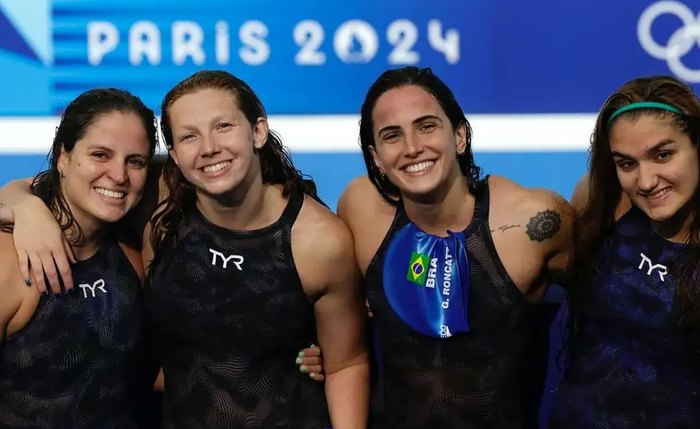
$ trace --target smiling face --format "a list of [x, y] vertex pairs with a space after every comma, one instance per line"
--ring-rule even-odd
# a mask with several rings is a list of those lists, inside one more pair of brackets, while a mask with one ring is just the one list
[[420, 198], [431, 194], [444, 187], [448, 187], [462, 176], [456, 155], [466, 149], [466, 128], [462, 125], [455, 131], [448, 118], [436, 99], [422, 87], [414, 85], [407, 85], [386, 91], [377, 100], [372, 115], [375, 146], [370, 148], [374, 161], [379, 168], [400, 191], [404, 197]]
[[610, 146], [616, 166], [618, 178], [622, 189], [632, 202], [644, 212], [659, 227], [674, 225], [686, 225], [689, 217], [688, 206], [698, 186], [699, 174], [697, 147], [692, 144], [689, 136], [680, 131], [668, 116], [663, 117], [654, 115], [644, 114], [637, 118], [622, 117], [615, 121], [610, 130]]
[[219, 196], [232, 192], [241, 187], [245, 189], [257, 178], [261, 175], [259, 158], [255, 150], [263, 146], [268, 133], [266, 118], [259, 118], [255, 124], [251, 124], [238, 107], [236, 97], [229, 91], [218, 89], [202, 89], [183, 95], [171, 104], [169, 112], [173, 143], [170, 154], [186, 179], [194, 186], [198, 193], [203, 193], [210, 196]]
[[89, 126], [70, 152], [62, 150], [58, 158], [57, 166], [61, 174], [61, 189], [66, 201], [79, 225], [116, 222], [126, 215], [140, 200], [146, 180], [147, 165], [150, 153], [150, 143], [141, 118], [135, 114], [115, 111], [101, 115]]

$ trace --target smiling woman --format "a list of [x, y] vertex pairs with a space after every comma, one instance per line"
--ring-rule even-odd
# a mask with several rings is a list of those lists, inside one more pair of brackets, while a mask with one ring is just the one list
[[[259, 98], [246, 83], [224, 71], [200, 71], [174, 86], [162, 103], [162, 128], [170, 155], [163, 172], [168, 194], [155, 214], [145, 242], [144, 258], [151, 259], [147, 306], [152, 327], [158, 334], [166, 382], [163, 427], [247, 427], [314, 428], [365, 428], [367, 419], [368, 361], [363, 335], [364, 314], [350, 233], [345, 225], [316, 199], [315, 186], [297, 171], [278, 137], [268, 129], [267, 116]], [[300, 345], [315, 343], [317, 338], [324, 351], [325, 386], [299, 374], [293, 363]]]
[[700, 363], [698, 359], [700, 326], [700, 173], [700, 103], [690, 87], [670, 77], [653, 77], [631, 80], [609, 97], [600, 111], [592, 141], [589, 179], [579, 187], [573, 199], [581, 216], [576, 255], [576, 288], [569, 293], [572, 323], [570, 368], [556, 396], [550, 426], [557, 429], [603, 427], [614, 429], [649, 427], [662, 429], [700, 427]]
[[660, 109], [652, 115], [624, 116], [616, 120], [610, 131], [610, 146], [621, 187], [635, 205], [641, 209], [650, 219], [656, 231], [665, 238], [679, 242], [685, 241], [688, 234], [688, 227], [691, 220], [689, 203], [698, 188], [698, 150], [688, 134], [684, 132], [672, 121], [676, 114], [664, 109]]
[[67, 108], [58, 127], [50, 155], [50, 168], [36, 177], [30, 189], [49, 207], [62, 228], [78, 261], [72, 267], [74, 279], [80, 287], [56, 296], [39, 295], [20, 274], [17, 254], [10, 234], [0, 233], [0, 347], [0, 426], [17, 428], [62, 427], [69, 421], [71, 427], [137, 427], [135, 403], [147, 393], [151, 380], [147, 378], [136, 380], [144, 356], [140, 356], [143, 299], [141, 291], [143, 272], [138, 252], [121, 243], [111, 226], [117, 224], [141, 199], [145, 183], [147, 166], [156, 146], [155, 119], [152, 112], [139, 99], [124, 91], [113, 89], [87, 91], [74, 100]]
[[[106, 114], [89, 127], [76, 146], [64, 145], [61, 149], [57, 162], [57, 168], [62, 179], [62, 194], [69, 203], [69, 209], [80, 232], [85, 235], [81, 239], [94, 236], [93, 230], [98, 227], [93, 220], [100, 222], [116, 222], [129, 212], [139, 200], [146, 180], [146, 167], [151, 155], [148, 149], [148, 137], [143, 126], [143, 120], [133, 113], [114, 111]], [[83, 243], [79, 250], [84, 253], [89, 253], [92, 249]], [[58, 134], [57, 141], [65, 141], [63, 134]], [[40, 185], [42, 179], [37, 179], [35, 187]], [[76, 242], [81, 240], [76, 236]]]
[[361, 110], [360, 139], [368, 177], [359, 178], [349, 185], [340, 200], [338, 212], [351, 228], [360, 269], [364, 273], [382, 369], [372, 402], [372, 427], [414, 429], [432, 427], [444, 429], [471, 427], [514, 428], [537, 427], [526, 390], [536, 381], [527, 378], [535, 330], [531, 303], [541, 299], [547, 282], [566, 279], [572, 238], [573, 212], [562, 198], [548, 191], [527, 189], [503, 177], [480, 178], [480, 169], [474, 162], [471, 143], [472, 129], [452, 91], [429, 69], [409, 67], [383, 72], [368, 90]]

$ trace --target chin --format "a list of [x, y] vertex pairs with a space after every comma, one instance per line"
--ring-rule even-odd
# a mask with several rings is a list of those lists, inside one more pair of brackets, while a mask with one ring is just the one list
[[233, 190], [237, 187], [235, 185], [221, 184], [204, 186], [203, 185], [202, 190], [207, 194], [213, 196], [220, 196], [225, 195]]
[[121, 210], [117, 212], [115, 211], [103, 212], [95, 217], [102, 222], [107, 223], [114, 223], [119, 221], [125, 217], [128, 212], [125, 210]]
[[135, 205], [129, 202], [125, 202], [121, 205], [111, 206], [105, 206], [98, 208], [93, 213], [96, 218], [104, 222], [114, 222], [118, 221], [125, 216]]
[[437, 184], [435, 180], [428, 176], [424, 176], [422, 177], [417, 177], [413, 178], [409, 177], [403, 179], [400, 183], [399, 188], [404, 192], [412, 194], [421, 194], [430, 192], [437, 188]]
[[672, 207], [668, 206], [660, 207], [647, 207], [641, 206], [645, 208], [643, 210], [649, 219], [655, 222], [659, 223], [668, 221], [673, 219], [674, 216], [680, 211], [680, 207]]

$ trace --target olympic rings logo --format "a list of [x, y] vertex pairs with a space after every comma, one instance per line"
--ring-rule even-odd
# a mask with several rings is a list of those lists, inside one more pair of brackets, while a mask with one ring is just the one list
[[[665, 60], [670, 70], [681, 79], [695, 83], [700, 82], [700, 70], [689, 69], [682, 61], [682, 57], [691, 51], [696, 43], [700, 48], [700, 13], [696, 16], [685, 4], [675, 1], [661, 1], [647, 7], [640, 16], [637, 27], [637, 34], [640, 44], [648, 54], [657, 59]], [[675, 15], [681, 20], [682, 26], [673, 33], [665, 46], [656, 42], [651, 33], [653, 22], [660, 16], [665, 14]]]

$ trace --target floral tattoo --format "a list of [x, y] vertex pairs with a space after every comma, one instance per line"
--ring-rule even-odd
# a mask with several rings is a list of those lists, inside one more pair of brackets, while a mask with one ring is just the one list
[[541, 242], [554, 236], [559, 231], [561, 224], [561, 219], [559, 214], [552, 210], [544, 210], [546, 211], [539, 212], [528, 221], [526, 233], [531, 240]]

